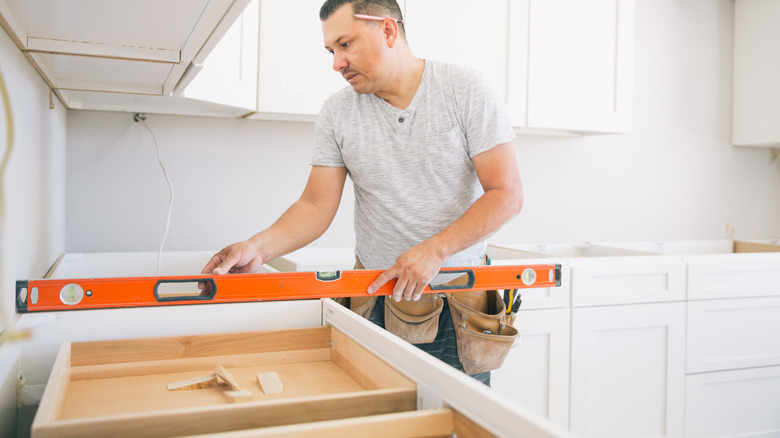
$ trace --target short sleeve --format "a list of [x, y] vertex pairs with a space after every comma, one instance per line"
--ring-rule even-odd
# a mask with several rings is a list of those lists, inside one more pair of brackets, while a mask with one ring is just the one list
[[315, 123], [315, 146], [311, 162], [311, 166], [340, 167], [346, 167], [341, 153], [341, 148], [336, 135], [335, 127], [331, 113], [329, 109], [328, 101], [326, 101], [319, 113]]
[[511, 141], [516, 137], [510, 121], [504, 104], [485, 78], [481, 73], [476, 73], [472, 80], [467, 82], [467, 88], [463, 94], [465, 100], [461, 106], [461, 119], [463, 123], [468, 146], [468, 153], [471, 158], [500, 144]]

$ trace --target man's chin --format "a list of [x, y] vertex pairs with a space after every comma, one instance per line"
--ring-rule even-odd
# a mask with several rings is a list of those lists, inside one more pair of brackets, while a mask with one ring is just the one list
[[354, 91], [358, 94], [373, 94], [373, 91], [365, 87], [358, 86], [352, 85]]
[[355, 83], [349, 83], [352, 87], [355, 92], [359, 94], [373, 94], [374, 90], [373, 91], [369, 85], [368, 87], [365, 83], [357, 82]]

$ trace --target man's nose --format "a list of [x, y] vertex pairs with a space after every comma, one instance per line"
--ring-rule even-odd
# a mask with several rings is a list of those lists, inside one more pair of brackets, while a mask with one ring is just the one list
[[340, 72], [348, 66], [348, 63], [345, 56], [337, 54], [333, 54], [333, 69], [338, 72]]

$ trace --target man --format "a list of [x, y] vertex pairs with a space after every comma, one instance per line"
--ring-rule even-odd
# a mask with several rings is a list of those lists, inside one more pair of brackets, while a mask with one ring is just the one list
[[[352, 308], [383, 327], [385, 317], [399, 311], [415, 316], [437, 308], [433, 331], [437, 339], [415, 344], [460, 369], [450, 315], [435, 294], [420, 295], [442, 266], [475, 266], [483, 263], [486, 239], [522, 209], [523, 194], [512, 142], [514, 135], [504, 109], [482, 76], [466, 68], [415, 58], [406, 42], [401, 12], [395, 0], [327, 0], [320, 9], [325, 47], [333, 56], [333, 67], [350, 85], [327, 99], [316, 122], [316, 145], [310, 175], [302, 196], [270, 227], [247, 240], [226, 247], [212, 258], [202, 273], [252, 272], [268, 261], [302, 247], [319, 237], [329, 226], [338, 208], [347, 174], [352, 179], [355, 192], [356, 256], [360, 267], [385, 270], [367, 290], [370, 294], [392, 279], [397, 279], [391, 300], [352, 303]], [[489, 383], [489, 373], [476, 377]]]

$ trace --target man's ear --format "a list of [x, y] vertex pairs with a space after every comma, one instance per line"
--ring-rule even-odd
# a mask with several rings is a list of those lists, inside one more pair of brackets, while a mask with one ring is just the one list
[[399, 30], [398, 28], [398, 24], [395, 19], [389, 18], [385, 18], [382, 23], [383, 27], [384, 36], [387, 43], [388, 47], [393, 48], [398, 38], [398, 34]]

